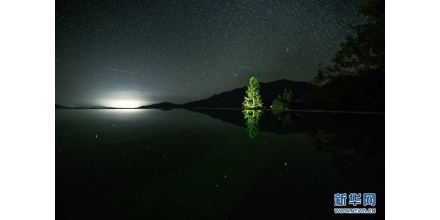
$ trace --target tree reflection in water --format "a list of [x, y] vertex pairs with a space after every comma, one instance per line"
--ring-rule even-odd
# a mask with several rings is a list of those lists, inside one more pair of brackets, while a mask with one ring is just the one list
[[245, 120], [246, 118], [246, 123], [247, 129], [249, 133], [250, 138], [255, 138], [258, 133], [259, 129], [259, 122], [263, 112], [262, 110], [243, 110], [244, 118]]

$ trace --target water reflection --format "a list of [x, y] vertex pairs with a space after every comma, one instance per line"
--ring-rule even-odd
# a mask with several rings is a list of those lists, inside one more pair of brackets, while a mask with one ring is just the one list
[[282, 121], [283, 126], [291, 126], [293, 121], [293, 116], [292, 118], [291, 113], [284, 112], [276, 114], [274, 110], [273, 113], [276, 116], [278, 120]]
[[279, 120], [283, 122], [281, 123], [285, 126], [291, 126], [293, 121], [294, 116], [295, 117], [301, 117], [303, 116], [299, 113], [295, 113], [293, 118], [292, 116], [290, 112], [286, 111], [287, 109], [287, 108], [284, 103], [280, 101], [281, 99], [282, 98], [277, 98], [280, 100], [274, 100], [274, 102], [272, 105], [272, 114]]
[[306, 118], [310, 125], [308, 129], [307, 136], [314, 144], [317, 148], [318, 152], [326, 153], [331, 155], [333, 166], [337, 170], [339, 175], [348, 188], [359, 189], [367, 189], [381, 193], [383, 192], [383, 186], [385, 154], [384, 144], [385, 136], [385, 127], [383, 124], [383, 116], [369, 116], [351, 115], [339, 116], [318, 115]]
[[[311, 141], [316, 148], [317, 155], [328, 155], [333, 166], [343, 183], [341, 188], [362, 191], [371, 191], [383, 195], [384, 166], [385, 158], [384, 143], [385, 137], [384, 116], [371, 115], [343, 114], [296, 113], [285, 111], [273, 112], [268, 114], [261, 119], [262, 111], [254, 110], [245, 110], [243, 113], [246, 120], [246, 128], [249, 133], [249, 138], [255, 138], [259, 131], [262, 131], [279, 135], [304, 134], [307, 139]], [[239, 124], [231, 112], [221, 114], [220, 112], [205, 111], [200, 113], [208, 114], [217, 119], [237, 125]]]
[[262, 110], [243, 110], [244, 118], [245, 120], [246, 118], [246, 123], [247, 129], [249, 133], [249, 137], [253, 139], [254, 138], [255, 138], [258, 133], [259, 129], [259, 122], [263, 112]]
[[[178, 218], [199, 219], [288, 219], [295, 217], [302, 219], [328, 219], [333, 217], [333, 193], [362, 193], [371, 192], [377, 194], [377, 218], [383, 218], [384, 202], [384, 116], [370, 115], [324, 114], [311, 113], [274, 115], [268, 112], [262, 117], [263, 110], [232, 111], [212, 110], [173, 110], [169, 111], [153, 110], [133, 110], [132, 114], [107, 110], [56, 111], [56, 192], [57, 218], [90, 219], [174, 219]], [[311, 212], [311, 208], [319, 210], [329, 210], [321, 212]]]

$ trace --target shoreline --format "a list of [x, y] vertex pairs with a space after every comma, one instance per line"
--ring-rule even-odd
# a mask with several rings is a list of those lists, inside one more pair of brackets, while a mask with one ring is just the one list
[[[151, 110], [149, 109], [166, 110], [181, 109], [188, 110], [240, 110], [238, 111], [247, 110], [256, 110], [269, 111], [273, 111], [270, 109], [252, 109], [230, 108], [57, 108], [54, 110], [122, 110], [131, 110], [129, 109], [138, 110]], [[378, 114], [383, 115], [386, 113], [385, 112], [363, 111], [348, 111], [326, 110], [292, 110], [288, 109], [290, 110], [284, 110], [287, 112], [296, 112], [317, 113], [328, 113], [349, 114]]]

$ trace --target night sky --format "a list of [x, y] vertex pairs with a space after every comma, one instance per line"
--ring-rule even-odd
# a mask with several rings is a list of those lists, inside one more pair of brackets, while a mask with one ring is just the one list
[[328, 64], [342, 41], [349, 32], [348, 26], [361, 21], [355, 11], [360, 1], [314, 1], [310, 0], [296, 1], [199, 1], [105, 1], [98, 1], [56, 1], [56, 50], [56, 74], [55, 92], [56, 103], [70, 107], [87, 106], [134, 107], [166, 101], [180, 104], [201, 99], [248, 84], [250, 77], [255, 76], [261, 82], [269, 82], [281, 79], [297, 81], [308, 81], [316, 74], [319, 63]]

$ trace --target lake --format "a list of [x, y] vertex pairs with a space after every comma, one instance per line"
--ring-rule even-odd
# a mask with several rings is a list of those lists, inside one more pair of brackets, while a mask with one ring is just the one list
[[[56, 217], [62, 219], [267, 219], [325, 219], [339, 217], [364, 217], [384, 218], [385, 208], [385, 115], [312, 113], [291, 112], [276, 116], [270, 111], [244, 113], [236, 110], [187, 110], [181, 109], [161, 110], [121, 109], [83, 110], [64, 109], [56, 111], [55, 155]], [[334, 214], [334, 193], [347, 193], [347, 206], [351, 207], [348, 197], [349, 193], [376, 193], [376, 214], [349, 215], [340, 216]]]

